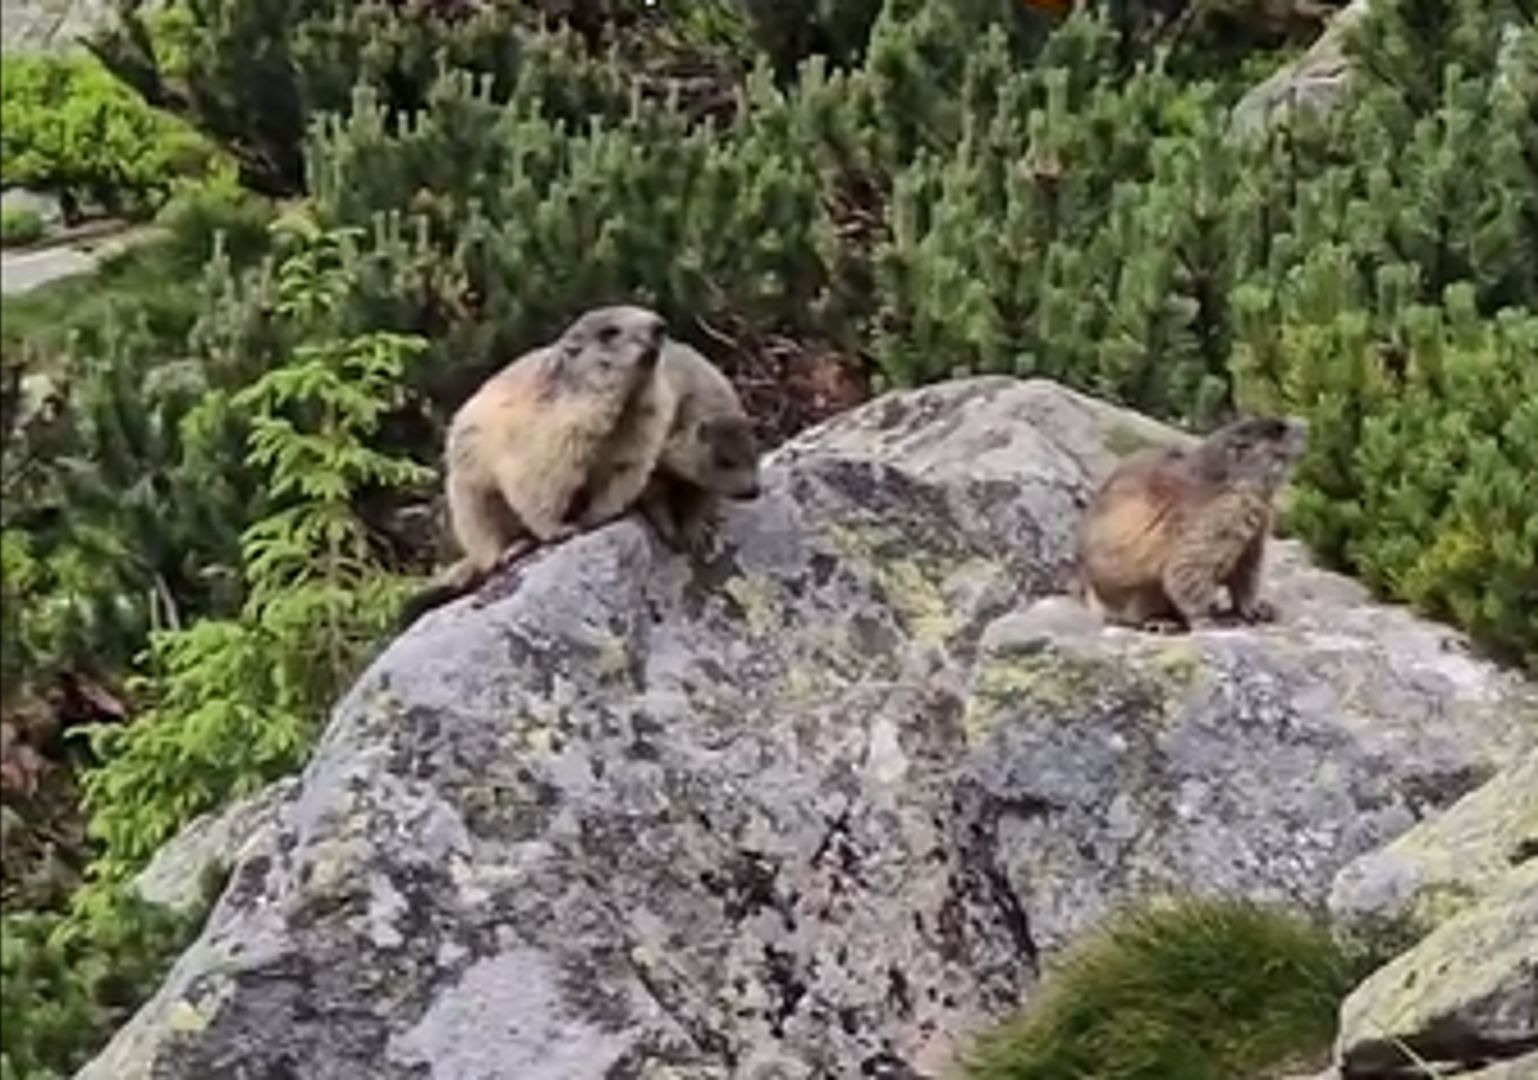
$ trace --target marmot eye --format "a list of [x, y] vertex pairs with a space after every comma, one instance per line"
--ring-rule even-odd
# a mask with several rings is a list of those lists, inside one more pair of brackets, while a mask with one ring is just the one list
[[613, 324], [607, 324], [599, 332], [598, 336], [601, 343], [607, 345], [611, 345], [617, 340], [620, 335], [620, 328]]

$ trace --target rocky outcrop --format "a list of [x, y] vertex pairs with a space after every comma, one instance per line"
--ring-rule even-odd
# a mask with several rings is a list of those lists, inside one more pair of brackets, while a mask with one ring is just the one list
[[1028, 998], [1043, 959], [1128, 897], [1174, 889], [1323, 904], [1338, 873], [1514, 763], [1538, 735], [1534, 688], [1472, 656], [1459, 636], [1372, 601], [1352, 581], [1311, 568], [1297, 545], [1281, 544], [1267, 579], [1281, 622], [1170, 638], [1102, 627], [1062, 595], [1077, 517], [1092, 484], [1119, 454], [1174, 433], [1049, 384], [990, 377], [881, 398], [799, 438], [773, 455], [761, 500], [732, 508], [714, 554], [695, 562], [665, 552], [637, 520], [625, 520], [541, 554], [485, 593], [430, 614], [380, 656], [339, 706], [307, 770], [245, 839], [228, 887], [196, 944], [83, 1077], [513, 1078], [939, 1076], [960, 1040]]
[[1444, 922], [1417, 946], [1379, 970], [1352, 994], [1342, 1009], [1341, 1066], [1346, 1077], [1412, 1075], [1418, 1059], [1443, 1069], [1538, 1052], [1538, 859], [1530, 860], [1507, 876], [1489, 898]]

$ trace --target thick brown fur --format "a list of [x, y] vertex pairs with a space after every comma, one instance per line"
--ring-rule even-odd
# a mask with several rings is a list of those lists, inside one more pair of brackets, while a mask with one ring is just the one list
[[577, 318], [556, 342], [525, 354], [487, 380], [455, 413], [446, 438], [447, 492], [451, 530], [464, 556], [406, 605], [399, 625], [404, 627], [428, 610], [478, 586], [495, 570], [508, 565], [542, 545], [558, 542], [624, 512], [639, 498], [672, 421], [670, 387], [657, 376], [666, 327], [660, 315], [638, 306], [614, 306], [590, 310]]
[[[1306, 430], [1301, 421], [1270, 417], [1241, 419], [1218, 430], [1193, 449], [1158, 448], [1141, 451], [1124, 460], [1104, 482], [1086, 510], [1080, 529], [1078, 555], [1081, 595], [1099, 607], [1108, 622], [1152, 629], [1187, 629], [1212, 623], [1222, 614], [1250, 623], [1275, 619], [1274, 607], [1259, 596], [1261, 572], [1272, 522], [1274, 497], [1305, 448]], [[1228, 591], [1229, 610], [1220, 614], [1215, 605], [1220, 587]]]
[[759, 448], [752, 423], [729, 379], [705, 357], [686, 344], [670, 340], [662, 351], [661, 379], [671, 387], [674, 409], [671, 429], [640, 501], [641, 511], [664, 542], [675, 549], [697, 552], [708, 542], [721, 499], [749, 500], [759, 495]]

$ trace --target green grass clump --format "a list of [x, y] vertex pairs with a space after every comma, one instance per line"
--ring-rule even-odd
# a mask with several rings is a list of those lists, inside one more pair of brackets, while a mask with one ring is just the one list
[[1324, 1057], [1334, 1037], [1338, 1005], [1362, 973], [1364, 964], [1337, 945], [1326, 928], [1298, 917], [1246, 902], [1182, 900], [1127, 913], [1069, 952], [1021, 1016], [982, 1038], [966, 1062], [964, 1075], [975, 1080], [1234, 1080], [1287, 1064], [1304, 1064]]

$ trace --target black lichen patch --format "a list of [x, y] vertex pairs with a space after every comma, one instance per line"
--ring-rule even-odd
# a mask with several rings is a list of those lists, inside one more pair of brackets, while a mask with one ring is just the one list
[[1516, 844], [1509, 856], [1509, 862], [1513, 867], [1518, 866], [1534, 858], [1538, 858], [1538, 836], [1524, 838]]
[[[1027, 800], [1003, 800], [973, 782], [958, 786], [949, 809], [949, 856], [952, 862], [946, 897], [935, 919], [941, 954], [948, 962], [970, 968], [985, 1003], [992, 1008], [1007, 1008], [1018, 1001], [1026, 979], [1039, 975], [1039, 957], [1025, 909], [1006, 872], [998, 863], [998, 824], [1005, 814], [1029, 816], [1045, 812], [1046, 807]], [[1007, 942], [1010, 948], [999, 950], [997, 942]]]
[[888, 966], [887, 976], [888, 982], [886, 999], [888, 1003], [903, 1019], [912, 1018], [914, 1006], [912, 992], [907, 976], [896, 964]]
[[614, 976], [624, 962], [617, 955], [605, 963], [602, 949], [592, 955], [573, 952], [563, 955], [560, 964], [560, 987], [563, 1000], [583, 1017], [604, 1031], [617, 1032], [625, 1030], [632, 1022], [631, 1006], [624, 989], [625, 981]]
[[243, 862], [235, 871], [227, 895], [227, 901], [236, 908], [249, 908], [264, 892], [266, 877], [272, 866], [272, 858], [265, 854], [259, 854]]
[[807, 984], [798, 973], [794, 955], [765, 943], [763, 950], [765, 969], [765, 984], [771, 995], [772, 1003], [769, 1019], [770, 1030], [778, 1039], [785, 1036], [785, 1025], [794, 1014], [807, 993]]
[[889, 1049], [884, 1049], [879, 1052], [863, 1060], [860, 1065], [860, 1075], [878, 1080], [928, 1080], [925, 1076], [919, 1072]]
[[[852, 834], [850, 815], [846, 812], [829, 822], [828, 828], [810, 860], [813, 867], [831, 866], [839, 874], [862, 885], [862, 853]], [[843, 891], [835, 880], [833, 892]]]
[[707, 891], [721, 899], [725, 916], [734, 923], [763, 910], [777, 911], [785, 918], [788, 929], [793, 923], [791, 899], [781, 895], [778, 885], [779, 865], [759, 852], [744, 849], [736, 851], [720, 870], [704, 870], [699, 875], [700, 883]]
[[723, 544], [714, 555], [697, 557], [692, 562], [693, 572], [684, 586], [681, 599], [683, 608], [690, 618], [697, 619], [703, 615], [710, 600], [719, 598], [735, 609], [732, 616], [739, 619], [744, 617], [740, 609], [731, 598], [725, 587], [728, 582], [744, 575], [735, 548]]

